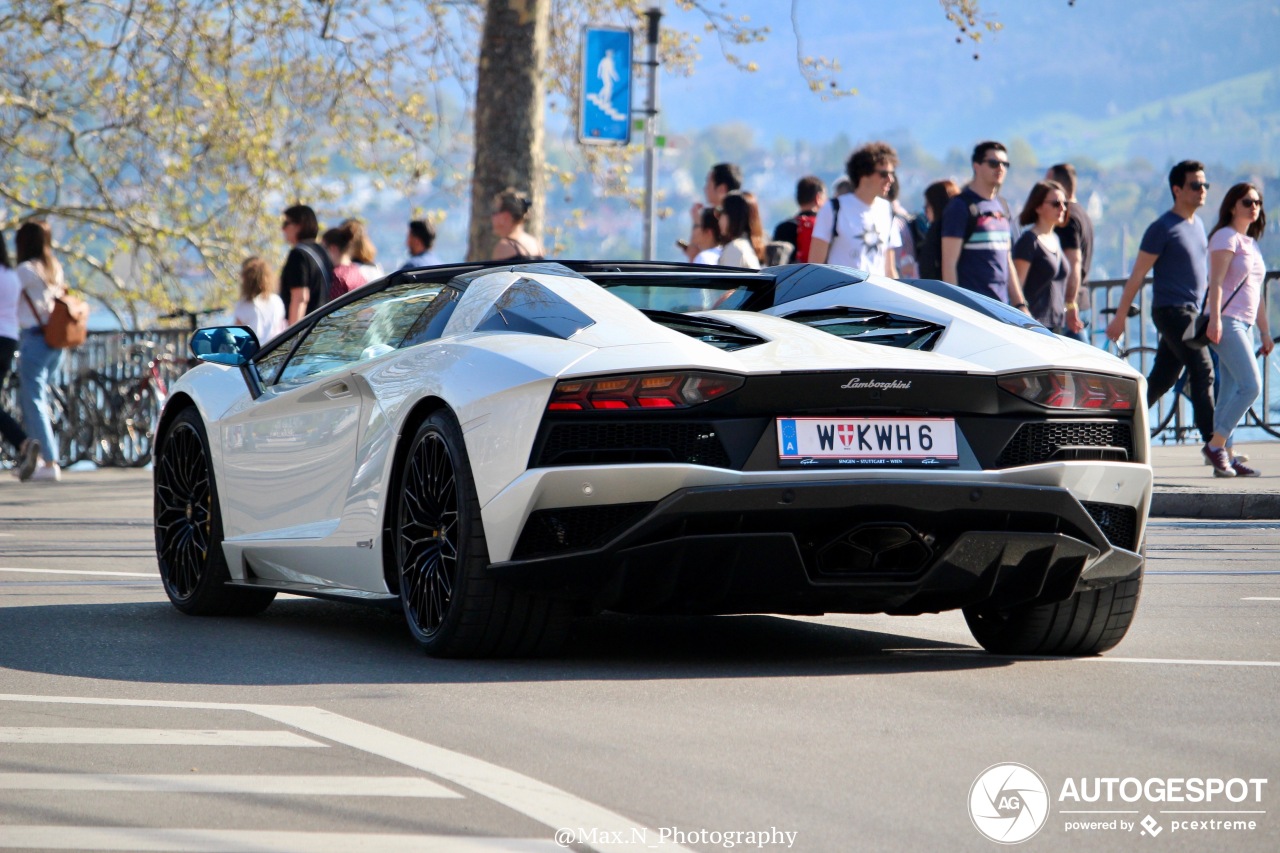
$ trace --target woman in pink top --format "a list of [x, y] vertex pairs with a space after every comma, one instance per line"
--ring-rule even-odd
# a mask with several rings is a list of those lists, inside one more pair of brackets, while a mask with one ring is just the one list
[[[1261, 381], [1254, 352], [1253, 328], [1255, 321], [1261, 334], [1261, 352], [1269, 355], [1273, 345], [1264, 306], [1260, 306], [1266, 266], [1256, 241], [1264, 233], [1266, 223], [1260, 190], [1248, 183], [1238, 183], [1228, 191], [1222, 203], [1218, 220], [1209, 238], [1210, 269], [1207, 310], [1209, 314], [1208, 337], [1218, 357], [1219, 389], [1214, 411], [1214, 432], [1209, 444], [1211, 452], [1225, 452], [1232, 433], [1260, 393]], [[1247, 466], [1233, 455], [1230, 468], [1225, 471], [1214, 468], [1215, 476], [1260, 476], [1260, 472]]]

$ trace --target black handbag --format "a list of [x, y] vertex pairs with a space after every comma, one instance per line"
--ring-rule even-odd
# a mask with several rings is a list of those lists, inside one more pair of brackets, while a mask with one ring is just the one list
[[[1210, 342], [1207, 334], [1207, 330], [1210, 317], [1206, 311], [1208, 294], [1206, 293], [1205, 301], [1202, 305], [1201, 312], [1190, 326], [1184, 331], [1183, 338], [1184, 344], [1193, 349], [1204, 349]], [[1220, 314], [1230, 303], [1243, 286], [1245, 280], [1242, 280], [1225, 303], [1220, 307]]]

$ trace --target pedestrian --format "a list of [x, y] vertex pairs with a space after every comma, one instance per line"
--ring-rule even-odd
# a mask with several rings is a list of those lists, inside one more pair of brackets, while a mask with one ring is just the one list
[[700, 221], [694, 225], [691, 233], [690, 248], [697, 251], [691, 259], [691, 263], [707, 265], [718, 265], [722, 252], [722, 241], [718, 221], [718, 215], [714, 208], [703, 208], [700, 214]]
[[717, 210], [719, 228], [723, 247], [719, 260], [719, 265], [758, 270], [762, 268], [764, 247], [762, 238], [758, 246], [752, 239], [752, 219], [759, 225], [759, 214], [753, 201], [740, 191], [734, 191], [726, 194]]
[[924, 214], [927, 227], [917, 249], [918, 274], [920, 278], [938, 280], [942, 279], [941, 250], [942, 229], [941, 225], [943, 213], [950, 200], [960, 193], [959, 187], [950, 179], [934, 182], [927, 187], [924, 194], [925, 204]]
[[351, 234], [350, 247], [351, 261], [359, 268], [366, 283], [375, 281], [385, 276], [385, 272], [376, 261], [377, 250], [373, 243], [363, 222], [359, 219], [351, 218], [344, 221], [339, 227], [346, 229]]
[[511, 187], [494, 196], [491, 217], [493, 231], [499, 239], [491, 255], [492, 260], [540, 261], [544, 259], [544, 250], [539, 240], [524, 230], [523, 223], [531, 206], [531, 201], [528, 195]]
[[241, 268], [240, 300], [234, 308], [233, 317], [236, 322], [252, 329], [259, 342], [265, 342], [286, 329], [284, 304], [278, 293], [277, 277], [264, 259], [253, 255], [244, 261]]
[[1224, 452], [1209, 452], [1214, 428], [1213, 366], [1208, 349], [1187, 346], [1183, 335], [1196, 321], [1205, 302], [1208, 280], [1208, 250], [1205, 229], [1196, 211], [1204, 205], [1210, 185], [1205, 179], [1204, 165], [1197, 161], [1185, 160], [1172, 167], [1168, 181], [1175, 205], [1146, 229], [1130, 275], [1123, 288], [1114, 318], [1105, 329], [1109, 340], [1118, 341], [1125, 331], [1129, 310], [1149, 271], [1153, 273], [1151, 319], [1159, 335], [1158, 350], [1148, 378], [1147, 405], [1154, 406], [1173, 386], [1185, 368], [1188, 373], [1194, 420], [1204, 445], [1201, 452], [1220, 476], [1232, 476], [1229, 456]]
[[[1248, 183], [1238, 183], [1229, 189], [1222, 202], [1217, 222], [1209, 236], [1208, 339], [1218, 358], [1219, 388], [1214, 414], [1213, 434], [1208, 444], [1208, 454], [1213, 462], [1215, 476], [1260, 477], [1260, 471], [1249, 467], [1229, 450], [1231, 435], [1261, 391], [1261, 379], [1254, 349], [1253, 327], [1256, 322], [1261, 338], [1261, 352], [1268, 356], [1274, 348], [1267, 316], [1261, 305], [1266, 272], [1265, 263], [1257, 242], [1265, 231], [1266, 219], [1260, 189]], [[1225, 456], [1229, 462], [1225, 469], [1218, 462]]]
[[885, 142], [872, 142], [854, 150], [845, 165], [853, 191], [832, 198], [819, 212], [816, 219], [809, 255], [810, 262], [837, 264], [863, 270], [875, 274], [896, 277], [894, 250], [901, 246], [900, 234], [893, 226], [893, 209], [886, 196], [895, 179], [898, 159], [894, 149]]
[[896, 179], [890, 184], [886, 197], [892, 206], [893, 227], [897, 232], [900, 245], [894, 252], [895, 277], [903, 279], [914, 279], [919, 277], [916, 255], [916, 247], [912, 224], [912, 215], [899, 201], [900, 182]]
[[1040, 181], [1033, 186], [1019, 217], [1019, 222], [1025, 229], [1015, 243], [1013, 252], [1014, 264], [1031, 316], [1057, 334], [1065, 333], [1067, 285], [1070, 267], [1056, 229], [1066, 220], [1067, 196], [1063, 187], [1052, 181]]
[[286, 308], [286, 322], [293, 326], [309, 313], [318, 309], [324, 302], [332, 281], [332, 266], [327, 253], [315, 242], [319, 231], [318, 221], [313, 209], [306, 205], [293, 205], [283, 212], [282, 233], [291, 247], [280, 276], [281, 296]]
[[357, 238], [357, 231], [349, 220], [341, 226], [327, 230], [323, 236], [322, 241], [332, 265], [331, 285], [327, 294], [327, 300], [332, 300], [365, 285], [368, 281], [363, 267], [357, 265], [353, 258], [353, 251]]
[[776, 225], [772, 236], [772, 240], [790, 243], [794, 248], [790, 260], [794, 263], [808, 263], [812, 235], [818, 212], [826, 203], [825, 187], [821, 179], [816, 176], [810, 175], [801, 178], [797, 183], [795, 197], [799, 210], [796, 215]]
[[58, 481], [61, 477], [60, 468], [54, 456], [58, 444], [54, 436], [49, 407], [49, 385], [62, 360], [63, 350], [48, 346], [44, 338], [43, 329], [51, 314], [55, 299], [66, 291], [62, 268], [52, 250], [52, 236], [48, 224], [41, 220], [29, 220], [18, 228], [15, 241], [18, 278], [21, 285], [21, 295], [18, 307], [20, 396], [24, 429], [38, 442], [40, 460], [30, 475], [31, 481]]
[[436, 237], [436, 232], [434, 227], [427, 219], [411, 220], [408, 225], [408, 232], [406, 236], [406, 247], [410, 255], [400, 269], [407, 269], [441, 265], [443, 261], [432, 251]]
[[1066, 326], [1062, 334], [1087, 343], [1088, 338], [1085, 331], [1090, 317], [1090, 295], [1087, 285], [1094, 239], [1092, 221], [1085, 209], [1076, 198], [1078, 184], [1076, 170], [1071, 163], [1060, 163], [1050, 167], [1046, 174], [1046, 180], [1053, 180], [1063, 187], [1068, 199], [1066, 219], [1056, 230], [1070, 268], [1065, 297]]
[[[708, 207], [718, 208], [727, 194], [742, 189], [743, 179], [740, 167], [735, 164], [726, 162], [714, 164], [709, 171], [704, 182], [704, 198]], [[691, 218], [696, 224], [704, 206], [702, 202], [695, 202], [691, 208]]]
[[[19, 331], [18, 310], [22, 285], [18, 276], [11, 267], [4, 235], [0, 231], [0, 386], [4, 385], [12, 370], [13, 358], [19, 347]], [[38, 440], [27, 435], [13, 415], [0, 406], [0, 433], [12, 446], [16, 454], [15, 472], [21, 481], [25, 481], [31, 478], [40, 458], [40, 444]]]
[[1013, 224], [1009, 204], [998, 194], [1011, 166], [1005, 146], [997, 141], [984, 141], [975, 146], [971, 159], [973, 178], [960, 193], [949, 202], [943, 214], [941, 238], [943, 280], [967, 289], [999, 300], [1025, 312], [1027, 306], [1012, 262]]

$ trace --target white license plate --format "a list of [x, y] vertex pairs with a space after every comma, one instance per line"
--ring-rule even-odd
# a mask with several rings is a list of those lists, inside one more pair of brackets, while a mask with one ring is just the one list
[[958, 446], [954, 420], [947, 418], [816, 418], [799, 417], [776, 419], [780, 465], [945, 467], [958, 465]]

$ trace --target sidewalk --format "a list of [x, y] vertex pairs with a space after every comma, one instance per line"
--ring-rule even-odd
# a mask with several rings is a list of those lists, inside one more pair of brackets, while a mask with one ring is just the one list
[[1169, 445], [1152, 444], [1152, 464], [1155, 476], [1151, 516], [1214, 519], [1280, 519], [1280, 441], [1240, 443], [1235, 450], [1250, 457], [1249, 466], [1263, 472], [1259, 478], [1215, 478], [1209, 466], [1205, 465], [1199, 444]]

